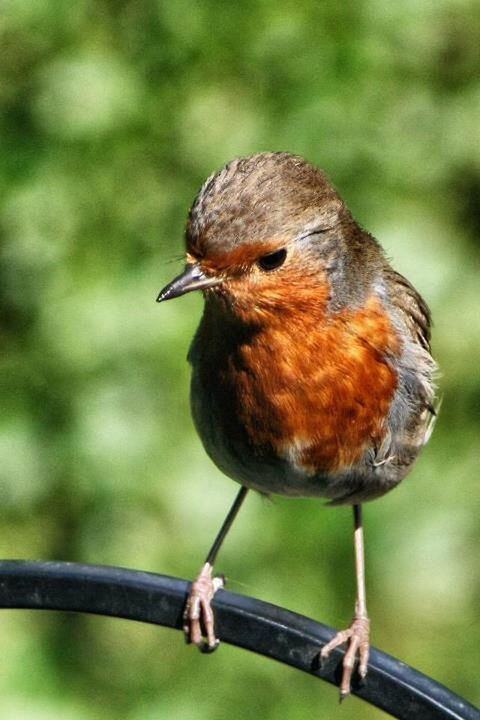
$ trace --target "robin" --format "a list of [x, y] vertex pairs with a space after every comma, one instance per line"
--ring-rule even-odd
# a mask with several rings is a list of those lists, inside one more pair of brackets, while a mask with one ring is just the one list
[[192, 366], [191, 405], [194, 422], [207, 453], [220, 469], [242, 486], [192, 588], [185, 608], [184, 627], [187, 639], [208, 652], [217, 646], [211, 602], [224, 579], [213, 576], [213, 565], [219, 549], [249, 489], [267, 493], [328, 498], [330, 505], [353, 505], [356, 578], [356, 601], [352, 624], [320, 649], [322, 662], [334, 648], [346, 642], [340, 689], [341, 699], [350, 693], [352, 675], [357, 659], [360, 678], [366, 677], [369, 651], [369, 622], [365, 594], [362, 505], [394, 488], [406, 474], [431, 433], [434, 415], [434, 363], [430, 350], [430, 314], [427, 305], [409, 281], [390, 267], [378, 242], [357, 224], [324, 172], [295, 155], [284, 152], [267, 152], [235, 159], [207, 179], [190, 208], [186, 230], [186, 269], [158, 294], [159, 302], [201, 289], [205, 299], [203, 316], [187, 356]]

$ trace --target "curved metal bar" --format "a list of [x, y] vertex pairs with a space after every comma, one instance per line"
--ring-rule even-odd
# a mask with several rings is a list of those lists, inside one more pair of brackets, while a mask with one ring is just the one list
[[[162, 575], [120, 568], [61, 562], [36, 562], [5, 560], [0, 562], [0, 608], [44, 609], [83, 612], [119, 617], [181, 629], [183, 609], [189, 586], [187, 581]], [[324, 667], [319, 666], [319, 648], [333, 636], [334, 630], [328, 626], [262, 601], [225, 591], [218, 591], [214, 601], [218, 634], [223, 641], [272, 658], [314, 675], [338, 686], [342, 651], [334, 651]], [[354, 684], [353, 694], [402, 720], [480, 720], [480, 711], [445, 687], [396, 659], [378, 650], [371, 649], [368, 679], [364, 685]]]

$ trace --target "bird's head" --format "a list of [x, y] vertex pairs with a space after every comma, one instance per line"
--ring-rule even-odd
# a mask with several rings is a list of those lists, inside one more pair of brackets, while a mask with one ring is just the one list
[[189, 212], [186, 233], [187, 256], [185, 270], [164, 288], [157, 297], [158, 303], [198, 289], [204, 290], [207, 300], [217, 301], [240, 312], [259, 313], [274, 310], [302, 309], [313, 301], [319, 306], [337, 300], [339, 305], [357, 291], [365, 274], [360, 266], [352, 274], [350, 266], [373, 245], [378, 250], [376, 243], [356, 225], [343, 202], [323, 171], [312, 166], [300, 157], [284, 152], [272, 153], [268, 152], [236, 159], [208, 178], [198, 193]]

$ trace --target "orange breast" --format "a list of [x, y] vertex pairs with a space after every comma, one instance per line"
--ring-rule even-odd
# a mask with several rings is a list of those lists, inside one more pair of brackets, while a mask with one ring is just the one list
[[[372, 295], [362, 308], [342, 311], [331, 315], [308, 312], [279, 313], [270, 315], [257, 332], [239, 342], [234, 361], [227, 361], [228, 384], [237, 399], [236, 411], [253, 447], [271, 447], [277, 453], [308, 472], [331, 471], [354, 464], [360, 458], [366, 447], [379, 445], [385, 432], [385, 421], [397, 382], [396, 372], [386, 358], [395, 356], [400, 351], [400, 341], [378, 299]], [[301, 298], [305, 308], [320, 307], [317, 294], [311, 305], [306, 297]]]

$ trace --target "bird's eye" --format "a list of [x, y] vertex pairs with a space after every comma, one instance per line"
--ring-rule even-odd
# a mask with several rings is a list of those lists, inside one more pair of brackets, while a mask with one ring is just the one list
[[265, 271], [273, 270], [281, 266], [284, 262], [287, 256], [287, 252], [285, 248], [281, 249], [273, 252], [260, 257], [257, 263], [260, 268]]

